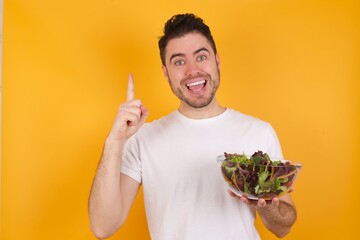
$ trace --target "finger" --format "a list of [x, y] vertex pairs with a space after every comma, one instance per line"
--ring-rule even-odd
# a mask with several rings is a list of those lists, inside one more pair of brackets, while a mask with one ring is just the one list
[[256, 206], [258, 202], [257, 200], [249, 199], [245, 196], [241, 196], [240, 199], [243, 203], [248, 204], [246, 205]]
[[233, 197], [239, 197], [237, 195], [233, 193], [229, 188], [227, 191], [230, 196]]
[[134, 89], [134, 80], [132, 74], [130, 73], [128, 77], [128, 82], [127, 97], [127, 101], [130, 101], [134, 99], [134, 94], [135, 96]]
[[274, 197], [276, 198], [273, 198], [271, 204], [273, 205], [271, 206], [278, 207], [279, 203], [279, 201], [280, 201], [278, 197]]
[[265, 199], [261, 198], [258, 200], [257, 206], [258, 204], [258, 207], [265, 207], [266, 206], [266, 202]]
[[136, 126], [138, 124], [139, 120], [139, 116], [136, 114], [128, 113], [127, 116], [126, 115], [128, 122], [127, 120], [128, 126]]
[[248, 205], [252, 203], [246, 198], [247, 197], [241, 196], [240, 199], [243, 203], [248, 204]]
[[137, 120], [132, 122], [137, 122], [141, 119], [142, 113], [141, 108], [136, 105], [131, 106], [125, 105], [120, 108], [121, 112], [124, 116], [127, 116], [129, 114], [136, 116]]
[[149, 113], [149, 112], [145, 106], [143, 105], [141, 105], [140, 108], [141, 112], [141, 116], [139, 122], [142, 124], [145, 122], [147, 117], [148, 117]]
[[121, 122], [135, 122], [135, 123], [139, 121], [141, 113], [140, 109], [138, 107], [122, 106], [119, 109], [117, 116], [118, 119], [122, 119]]

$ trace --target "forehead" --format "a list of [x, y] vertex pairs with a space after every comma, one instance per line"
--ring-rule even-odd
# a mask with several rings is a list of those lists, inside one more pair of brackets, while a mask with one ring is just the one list
[[165, 58], [168, 59], [171, 55], [181, 53], [186, 55], [188, 54], [192, 54], [197, 50], [201, 48], [205, 48], [212, 52], [212, 49], [210, 44], [206, 37], [199, 33], [195, 32], [193, 32], [177, 38], [171, 39], [168, 43], [165, 49]]

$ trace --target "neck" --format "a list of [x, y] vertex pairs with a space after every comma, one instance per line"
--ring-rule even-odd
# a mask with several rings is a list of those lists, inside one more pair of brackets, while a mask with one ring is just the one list
[[185, 116], [189, 118], [196, 119], [202, 119], [214, 117], [224, 112], [227, 108], [223, 107], [214, 99], [210, 104], [202, 108], [195, 108], [190, 106], [183, 102], [181, 102], [178, 111]]

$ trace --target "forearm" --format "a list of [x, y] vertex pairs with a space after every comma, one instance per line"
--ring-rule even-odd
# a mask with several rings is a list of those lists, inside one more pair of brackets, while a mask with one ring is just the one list
[[108, 138], [105, 144], [101, 160], [100, 160], [94, 180], [89, 199], [89, 212], [91, 228], [96, 236], [103, 238], [114, 233], [119, 227], [123, 220], [122, 213], [122, 209], [120, 181], [120, 171], [122, 151], [124, 143], [115, 141]]
[[278, 237], [283, 237], [289, 233], [292, 227], [295, 222], [297, 217], [297, 213], [295, 207], [291, 202], [280, 200], [278, 206], [274, 206], [270, 204], [265, 207], [256, 207], [257, 210], [265, 226], [273, 233]]

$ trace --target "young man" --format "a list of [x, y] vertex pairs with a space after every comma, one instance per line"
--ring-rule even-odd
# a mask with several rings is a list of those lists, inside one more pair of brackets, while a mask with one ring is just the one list
[[139, 99], [134, 99], [134, 83], [130, 75], [126, 102], [120, 106], [112, 128], [106, 140], [102, 157], [97, 170], [89, 200], [89, 209], [91, 229], [98, 238], [105, 238], [110, 236], [124, 223], [141, 184], [143, 188], [146, 213], [151, 238], [159, 240], [210, 239], [260, 239], [254, 224], [256, 210], [266, 227], [278, 237], [283, 237], [288, 233], [296, 218], [296, 210], [289, 194], [279, 198], [273, 198], [269, 204], [263, 198], [255, 202], [242, 197], [237, 197], [226, 189], [215, 157], [225, 152], [243, 152], [249, 155], [259, 150], [275, 157], [282, 157], [281, 149], [276, 135], [270, 124], [220, 105], [215, 97], [220, 81], [220, 63], [213, 38], [207, 25], [199, 18], [191, 14], [180, 14], [173, 17], [166, 23], [163, 36], [159, 41], [159, 45], [164, 74], [173, 92], [180, 100], [179, 108], [170, 114], [151, 123], [145, 123], [148, 111]]

